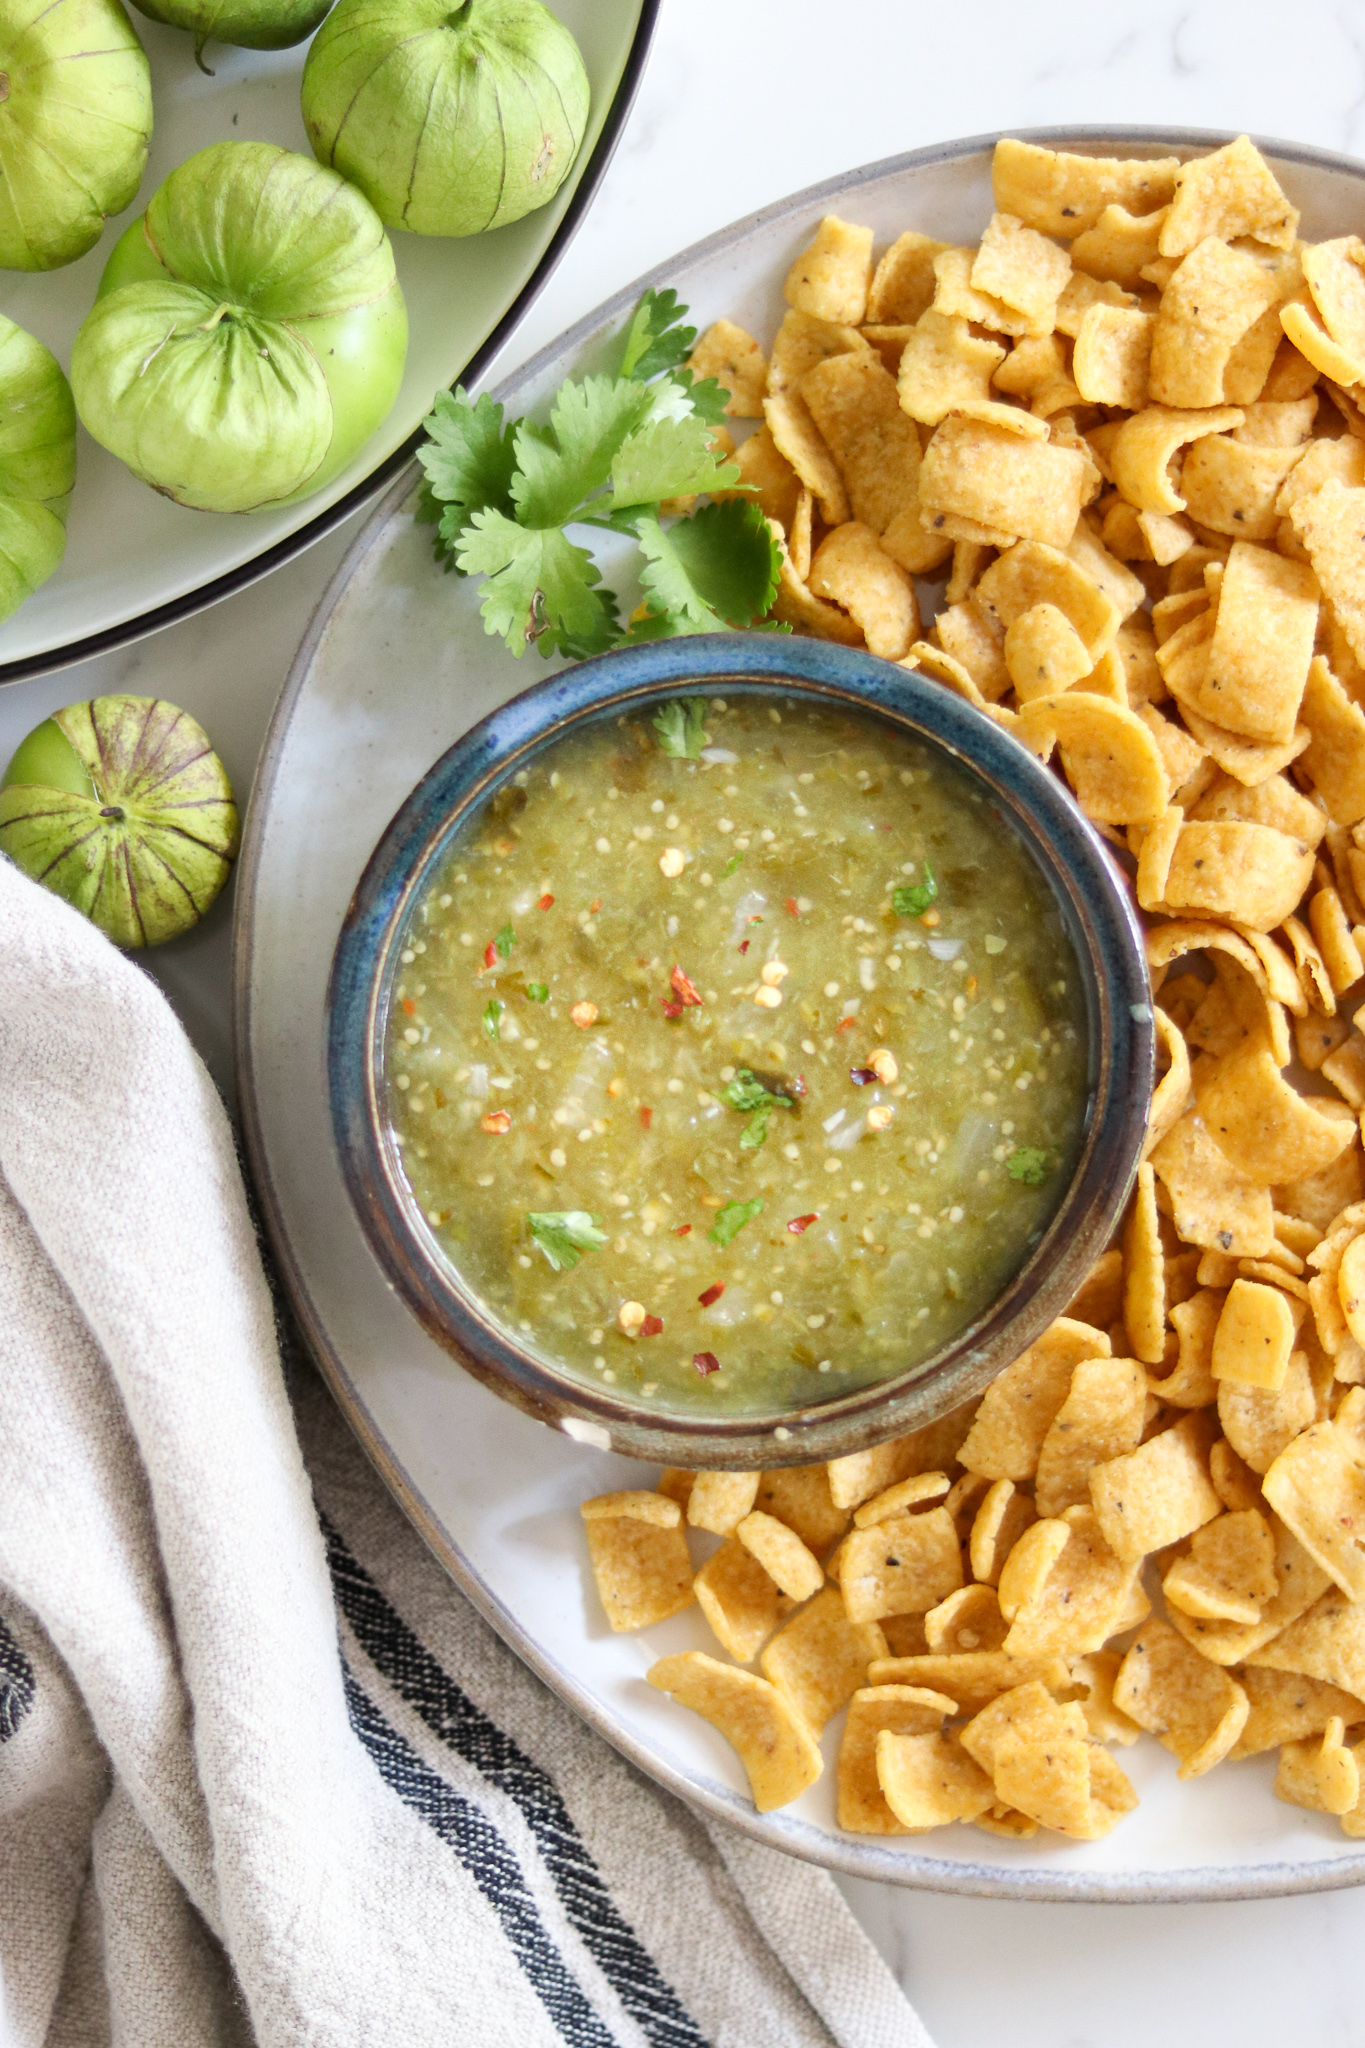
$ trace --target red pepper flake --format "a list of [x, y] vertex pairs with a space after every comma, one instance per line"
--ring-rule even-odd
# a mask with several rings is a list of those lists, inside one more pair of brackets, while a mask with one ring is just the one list
[[536, 906], [539, 910], [544, 911], [553, 906], [555, 899], [553, 895], [547, 892], [538, 899]]
[[652, 1107], [643, 1104], [639, 1109], [638, 1114], [641, 1127], [646, 1131], [651, 1127], [653, 1112]]
[[512, 1119], [506, 1110], [495, 1110], [485, 1115], [480, 1122], [481, 1130], [490, 1135], [504, 1135], [511, 1129]]
[[738, 950], [741, 955], [745, 955], [750, 948], [751, 941], [746, 939], [739, 944]]
[[800, 1099], [806, 1097], [808, 1093], [808, 1087], [803, 1075], [798, 1074], [788, 1085], [786, 1091], [791, 1097]]
[[673, 1234], [680, 1237], [690, 1234], [693, 1226], [689, 1223], [685, 1224], [676, 1228]]
[[679, 965], [675, 965], [670, 976], [670, 984], [682, 1006], [702, 1006], [703, 998], [695, 983], [683, 971]]
[[664, 998], [659, 998], [666, 1017], [675, 1018], [682, 1014], [683, 1006], [682, 1002], [671, 1002]]
[[646, 1314], [639, 1331], [640, 1337], [650, 1337], [661, 1333], [664, 1328], [663, 1319], [653, 1314]]
[[495, 967], [497, 955], [495, 942], [490, 941], [483, 954], [483, 965], [486, 970]]
[[601, 911], [603, 904], [603, 900], [599, 897], [592, 900], [590, 907], [590, 914], [594, 915]]
[[708, 1307], [720, 1298], [725, 1292], [726, 1282], [715, 1282], [699, 1295], [698, 1300], [701, 1306]]
[[836, 1027], [836, 1031], [841, 1033], [851, 1029], [856, 1025], [857, 1020], [856, 1016], [847, 1016]]
[[401, 1006], [402, 1010], [407, 1016], [411, 1017], [416, 1014], [416, 1004], [411, 998], [402, 999]]
[[786, 1227], [788, 1232], [796, 1236], [800, 1236], [814, 1223], [820, 1219], [817, 1211], [788, 1220]]
[[707, 1351], [702, 1351], [693, 1355], [693, 1366], [704, 1378], [720, 1370], [720, 1363], [714, 1353]]
[[861, 1087], [873, 1082], [877, 1079], [875, 1071], [869, 1067], [854, 1067], [849, 1070], [849, 1079], [856, 1086]]
[[801, 914], [797, 900], [790, 896], [785, 899], [785, 906], [787, 910], [793, 917], [797, 917]]

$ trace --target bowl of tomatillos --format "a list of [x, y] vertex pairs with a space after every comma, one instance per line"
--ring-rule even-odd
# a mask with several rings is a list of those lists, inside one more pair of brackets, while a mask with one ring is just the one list
[[1141, 1152], [1154, 1063], [1148, 980], [1133, 914], [1099, 839], [1042, 766], [976, 709], [917, 673], [849, 648], [756, 633], [657, 642], [596, 657], [523, 693], [470, 730], [419, 783], [380, 838], [351, 903], [334, 956], [328, 1003], [328, 1073], [334, 1136], [355, 1213], [389, 1281], [450, 1356], [501, 1396], [580, 1441], [676, 1466], [764, 1467], [843, 1455], [910, 1430], [974, 1396], [1065, 1307], [1118, 1222]]
[[[302, 114], [313, 157], [249, 139], [211, 144], [172, 172], [114, 246], [72, 348], [70, 379], [42, 343], [0, 318], [0, 410], [11, 422], [0, 451], [0, 620], [21, 605], [59, 566], [76, 470], [76, 421], [148, 486], [190, 509], [243, 514], [291, 503], [323, 488], [350, 463], [391, 410], [401, 383], [409, 331], [390, 233], [466, 237], [498, 228], [547, 203], [562, 185], [585, 137], [589, 100], [588, 77], [575, 38], [540, 0], [336, 0], [211, 0], [146, 0], [140, 11], [192, 34], [197, 58], [209, 40], [273, 50], [313, 37], [301, 78]], [[0, 15], [4, 181], [0, 185], [0, 270], [49, 271], [82, 257], [139, 192], [154, 116], [148, 62], [122, 0], [56, 0]]]

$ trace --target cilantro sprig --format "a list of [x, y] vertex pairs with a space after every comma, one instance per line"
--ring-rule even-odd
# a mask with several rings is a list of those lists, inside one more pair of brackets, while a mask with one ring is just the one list
[[662, 705], [651, 720], [662, 753], [675, 758], [698, 758], [707, 738], [705, 728], [706, 700], [699, 697], [671, 700]]
[[937, 880], [931, 865], [926, 859], [924, 866], [924, 881], [895, 887], [892, 892], [892, 907], [896, 916], [907, 917], [923, 915], [937, 898], [938, 892]]
[[[713, 429], [723, 420], [725, 393], [714, 379], [697, 381], [685, 364], [696, 338], [673, 291], [650, 291], [638, 303], [622, 341], [618, 373], [566, 380], [553, 400], [547, 425], [512, 419], [486, 393], [473, 400], [461, 387], [439, 395], [425, 423], [428, 437], [418, 454], [427, 478], [426, 517], [436, 520], [438, 552], [462, 573], [485, 577], [480, 603], [486, 628], [519, 657], [534, 643], [543, 654], [578, 658], [623, 643], [756, 625], [765, 618], [776, 591], [781, 551], [759, 506], [744, 498], [728, 498], [675, 518], [665, 508], [673, 501], [734, 488], [741, 472], [712, 446]], [[572, 526], [629, 534], [640, 546], [643, 605], [628, 627], [588, 547], [568, 535]]]
[[1009, 1178], [1013, 1181], [1031, 1186], [1041, 1186], [1051, 1169], [1050, 1155], [1044, 1150], [1036, 1147], [1018, 1146], [1010, 1153], [1006, 1162], [1006, 1168]]
[[748, 1068], [741, 1068], [718, 1093], [719, 1099], [729, 1107], [749, 1114], [750, 1120], [739, 1140], [741, 1149], [757, 1149], [765, 1142], [772, 1113], [778, 1106], [791, 1110], [794, 1106], [790, 1097], [770, 1090]]
[[573, 1210], [557, 1212], [527, 1212], [527, 1225], [532, 1238], [555, 1272], [570, 1270], [577, 1265], [583, 1251], [599, 1248], [607, 1242], [607, 1234], [600, 1228], [601, 1218], [582, 1211]]

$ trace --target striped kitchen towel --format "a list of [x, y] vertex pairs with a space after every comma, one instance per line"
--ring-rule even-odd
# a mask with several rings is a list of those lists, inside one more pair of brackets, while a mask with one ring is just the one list
[[0, 860], [0, 2043], [7, 2048], [698, 2048], [930, 2048], [928, 2037], [827, 1875], [722, 1829], [654, 1787], [550, 1696], [452, 1586], [383, 1491], [311, 1370], [282, 1373], [272, 1314], [223, 1107], [154, 984], [82, 919]]

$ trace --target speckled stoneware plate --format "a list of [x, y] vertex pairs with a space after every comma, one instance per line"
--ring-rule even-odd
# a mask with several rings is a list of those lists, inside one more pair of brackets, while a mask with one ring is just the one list
[[[411, 325], [403, 385], [391, 414], [334, 483], [297, 506], [242, 516], [188, 511], [149, 489], [81, 430], [66, 553], [59, 571], [0, 627], [0, 684], [38, 674], [127, 642], [243, 588], [312, 542], [381, 492], [407, 465], [434, 392], [490, 365], [568, 245], [605, 172], [639, 82], [660, 0], [552, 0], [583, 52], [592, 94], [588, 132], [570, 175], [551, 204], [490, 235], [454, 240], [396, 233], [392, 240]], [[149, 160], [138, 194], [126, 212], [108, 223], [98, 245], [75, 263], [44, 274], [5, 273], [3, 312], [46, 342], [69, 371], [71, 342], [91, 303], [113, 244], [174, 167], [200, 148], [219, 140], [259, 139], [310, 155], [298, 92], [308, 44], [271, 53], [211, 43], [197, 68], [191, 35], [151, 20], [130, 6], [131, 19], [150, 61], [155, 125]]]
[[[520, 1415], [459, 1371], [387, 1286], [347, 1198], [331, 1140], [324, 1063], [324, 1004], [330, 961], [349, 897], [384, 826], [415, 784], [464, 730], [545, 670], [516, 665], [482, 630], [475, 589], [433, 567], [428, 533], [411, 520], [412, 478], [400, 480], [360, 537], [318, 610], [275, 716], [250, 809], [237, 902], [236, 1027], [239, 1080], [251, 1157], [270, 1233], [302, 1324], [336, 1397], [395, 1495], [455, 1579], [494, 1626], [559, 1695], [658, 1782], [777, 1848], [848, 1873], [943, 1890], [1017, 1898], [1172, 1901], [1275, 1895], [1365, 1881], [1365, 1854], [1330, 1821], [1276, 1802], [1268, 1760], [1225, 1768], [1196, 1783], [1178, 1783], [1173, 1760], [1150, 1739], [1121, 1754], [1142, 1802], [1102, 1843], [1008, 1842], [960, 1827], [906, 1840], [846, 1836], [834, 1826], [834, 1769], [842, 1716], [825, 1732], [825, 1776], [789, 1809], [755, 1815], [738, 1761], [710, 1726], [646, 1687], [643, 1673], [660, 1654], [712, 1644], [696, 1609], [639, 1636], [611, 1636], [588, 1583], [578, 1504], [590, 1494], [652, 1481], [652, 1470], [582, 1446]], [[990, 213], [990, 138], [972, 138], [866, 168], [786, 200], [662, 265], [544, 352], [496, 393], [514, 412], [535, 408], [567, 374], [595, 365], [644, 284], [675, 286], [701, 323], [727, 313], [763, 337], [778, 325], [783, 274], [826, 210], [873, 225], [880, 244], [910, 225], [960, 242], [976, 237]], [[1365, 212], [1365, 167], [1320, 152], [1263, 144], [1313, 239], [1357, 231]], [[1226, 134], [1132, 130], [1097, 134], [1036, 130], [1034, 138], [1108, 154], [1194, 153], [1228, 141]]]

